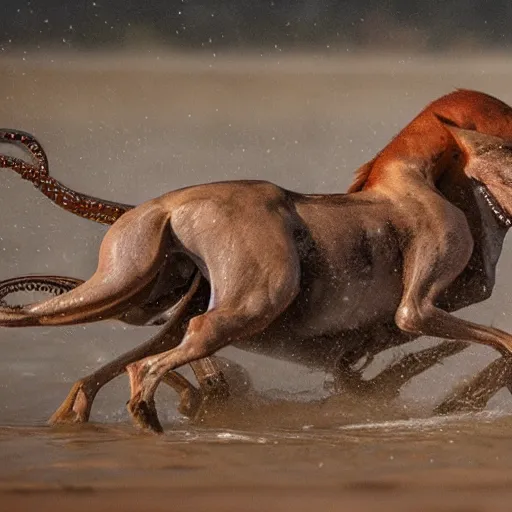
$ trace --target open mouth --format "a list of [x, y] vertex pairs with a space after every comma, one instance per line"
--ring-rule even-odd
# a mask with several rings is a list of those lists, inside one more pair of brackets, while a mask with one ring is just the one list
[[482, 183], [474, 179], [472, 179], [477, 191], [484, 199], [496, 217], [505, 227], [510, 228], [512, 225], [512, 220], [508, 213], [501, 207], [495, 197], [491, 193], [487, 187]]

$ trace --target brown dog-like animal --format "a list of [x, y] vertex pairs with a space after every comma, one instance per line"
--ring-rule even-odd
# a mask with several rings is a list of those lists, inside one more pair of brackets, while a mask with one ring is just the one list
[[[418, 130], [418, 125], [425, 125], [425, 120], [429, 121], [428, 114], [431, 110], [448, 111], [456, 109], [464, 118], [466, 123], [473, 123], [474, 119], [478, 120], [482, 129], [489, 125], [489, 119], [494, 119], [494, 129], [505, 135], [511, 124], [506, 122], [510, 116], [508, 107], [500, 102], [486, 95], [469, 91], [458, 91], [433, 103], [385, 149], [400, 152], [404, 147], [414, 151], [425, 139]], [[346, 379], [349, 361], [355, 362], [362, 354], [372, 356], [388, 346], [402, 341], [393, 328], [381, 326], [376, 337], [371, 328], [357, 332], [362, 341], [354, 350], [346, 351], [340, 361], [344, 385], [349, 380], [353, 387], [362, 385], [360, 379]], [[460, 351], [465, 344], [452, 344], [425, 350], [417, 355], [406, 357], [402, 364], [396, 365], [388, 371], [384, 372], [377, 387], [380, 391], [384, 380], [389, 384], [391, 375], [401, 377], [405, 380], [434, 364], [440, 358]], [[69, 202], [65, 195], [55, 193], [66, 188], [54, 181], [49, 188], [45, 188], [38, 179], [38, 174], [27, 168], [22, 176], [35, 182], [50, 197], [59, 201], [61, 206], [68, 207], [81, 214], [88, 210], [76, 207], [84, 204], [81, 195], [73, 191], [75, 203]], [[482, 388], [486, 381], [476, 378], [476, 387], [472, 383], [460, 393], [460, 401], [455, 394], [450, 404], [460, 406], [465, 405], [461, 398], [482, 397], [482, 393], [489, 398], [489, 386]], [[453, 151], [451, 142], [442, 140], [437, 144], [430, 144], [429, 149], [440, 155]], [[450, 192], [453, 176], [457, 177], [457, 173], [450, 173], [449, 165], [446, 174], [449, 178], [438, 184], [443, 192]], [[480, 260], [477, 265], [470, 267], [463, 273], [475, 283], [471, 275], [479, 272]], [[440, 128], [430, 121], [429, 129], [433, 135]], [[498, 386], [503, 385], [505, 372], [501, 371]], [[484, 374], [489, 375], [497, 365], [491, 365]], [[383, 150], [384, 159], [389, 157], [390, 151]], [[364, 172], [371, 168], [372, 162], [362, 168]], [[477, 247], [475, 253], [477, 261], [481, 251]], [[98, 211], [105, 210], [102, 204], [96, 207]], [[360, 178], [354, 188], [358, 187], [361, 182]], [[478, 289], [477, 295], [470, 300], [478, 300]], [[106, 209], [111, 208], [108, 202]], [[477, 244], [480, 233], [477, 233]], [[115, 207], [123, 208], [123, 204]], [[397, 389], [396, 385], [391, 387]]]
[[[504, 140], [449, 126], [441, 133], [442, 122], [431, 112], [419, 116], [401, 135], [422, 125], [425, 151], [385, 157], [386, 149], [374, 160], [358, 193], [343, 195], [304, 195], [290, 192], [269, 183], [242, 181], [203, 185], [175, 191], [148, 202], [124, 214], [109, 230], [102, 243], [97, 271], [86, 283], [63, 295], [16, 311], [0, 310], [1, 326], [62, 325], [89, 322], [116, 315], [151, 284], [163, 264], [184, 253], [210, 282], [211, 294], [207, 313], [191, 318], [184, 338], [172, 349], [129, 365], [132, 390], [129, 410], [140, 427], [161, 431], [153, 398], [155, 388], [168, 371], [211, 354], [230, 343], [244, 349], [324, 366], [336, 355], [356, 348], [362, 343], [351, 334], [359, 330], [388, 329], [399, 333], [394, 342], [424, 334], [462, 341], [473, 341], [493, 346], [507, 355], [512, 349], [512, 337], [503, 331], [475, 324], [452, 316], [447, 312], [488, 296], [489, 291], [480, 284], [490, 282], [512, 211], [512, 190], [507, 182], [512, 174], [509, 150]], [[450, 173], [457, 173], [459, 187], [453, 187], [451, 197], [440, 195], [435, 185]], [[491, 97], [482, 125], [491, 124], [493, 107], [500, 113], [509, 107]], [[494, 239], [475, 240], [474, 233], [484, 225], [494, 229]], [[443, 101], [438, 100], [439, 114], [459, 125], [463, 124], [456, 111], [442, 112]], [[454, 150], [431, 157], [429, 143]], [[158, 340], [174, 332], [175, 326], [171, 321], [165, 325]], [[341, 343], [319, 343], [329, 335], [335, 335]], [[469, 268], [472, 275], [467, 287], [460, 289]], [[430, 141], [428, 124], [438, 127]], [[481, 263], [475, 276], [473, 265]]]
[[[16, 130], [0, 130], [0, 139], [28, 150], [35, 161], [35, 165], [16, 158], [0, 155], [0, 167], [10, 168], [32, 183], [57, 205], [82, 217], [106, 224], [113, 224], [119, 217], [134, 206], [92, 198], [70, 189], [49, 175], [49, 163], [44, 149], [32, 135]], [[191, 363], [200, 386], [198, 391], [179, 374], [170, 371], [165, 378], [165, 382], [173, 387], [180, 395], [179, 411], [190, 417], [196, 416], [206, 401], [223, 401], [230, 392], [244, 390], [250, 381], [238, 365], [233, 362], [212, 357]], [[344, 354], [344, 372], [338, 372], [335, 388], [337, 392], [377, 395], [391, 399], [397, 395], [402, 384], [411, 378], [437, 363], [439, 359], [460, 351], [463, 347], [452, 344], [448, 347], [435, 347], [405, 358], [371, 381], [363, 381], [361, 377], [362, 368], [357, 372], [349, 371], [349, 366], [356, 363], [362, 357], [361, 353]], [[124, 371], [127, 364], [147, 355], [156, 347], [163, 351], [165, 345], [155, 346], [150, 342], [122, 356], [76, 382], [62, 404], [49, 420], [51, 424], [72, 422], [77, 423], [88, 420], [94, 398], [101, 387]], [[117, 318], [136, 325], [157, 325], [165, 316], [166, 307], [176, 299], [181, 290], [175, 290], [174, 276], [168, 277], [164, 268], [152, 288], [150, 300], [131, 307]], [[69, 291], [84, 281], [78, 279], [56, 276], [24, 276], [0, 282], [0, 299], [15, 291], [39, 290], [57, 294]], [[381, 350], [380, 339], [371, 346], [365, 333], [361, 333], [361, 339], [366, 347], [368, 362]], [[207, 304], [209, 289], [203, 285], [194, 310], [198, 315], [205, 308], [197, 307], [202, 302]], [[327, 339], [325, 343], [332, 343], [332, 339]]]

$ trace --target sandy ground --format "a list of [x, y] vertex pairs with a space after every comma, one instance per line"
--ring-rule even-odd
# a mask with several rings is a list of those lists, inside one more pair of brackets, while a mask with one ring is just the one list
[[[355, 169], [371, 157], [429, 101], [457, 87], [481, 89], [512, 104], [511, 69], [508, 57], [482, 56], [467, 58], [336, 57], [327, 59], [304, 54], [276, 58], [221, 56], [201, 57], [168, 55], [155, 49], [139, 55], [51, 55], [31, 53], [0, 58], [0, 124], [33, 132], [48, 150], [52, 173], [71, 187], [90, 194], [135, 204], [177, 187], [217, 179], [263, 178], [298, 191], [325, 192], [346, 190]], [[281, 433], [279, 420], [248, 434], [246, 425], [234, 434], [250, 437], [244, 441], [221, 436], [229, 430], [201, 430], [192, 442], [173, 434], [160, 440], [133, 436], [125, 425], [126, 382], [121, 379], [99, 395], [92, 419], [114, 428], [63, 433], [37, 428], [53, 411], [75, 379], [149, 336], [148, 331], [106, 323], [73, 328], [2, 330], [0, 366], [0, 436], [0, 504], [26, 510], [37, 505], [38, 510], [122, 506], [124, 510], [146, 509], [273, 510], [338, 509], [342, 504], [350, 510], [429, 510], [506, 510], [510, 508], [509, 419], [479, 420], [477, 427], [451, 430], [451, 445], [440, 427], [411, 426], [414, 436], [404, 435], [399, 423], [377, 429], [376, 434], [357, 429], [348, 442], [338, 431], [346, 422], [338, 417], [321, 432], [304, 437], [303, 426], [318, 424], [320, 412], [305, 408], [299, 421], [285, 428], [299, 436], [297, 443]], [[5, 173], [1, 181], [0, 279], [31, 272], [88, 277], [95, 268], [97, 250], [105, 228], [62, 212], [13, 174]], [[482, 367], [496, 355], [490, 350], [473, 348], [415, 380], [402, 394], [407, 411], [425, 410], [458, 381]], [[227, 349], [227, 354], [245, 365], [261, 392], [277, 389], [305, 398], [322, 396], [322, 375], [291, 365]], [[498, 284], [491, 300], [461, 313], [470, 319], [512, 330], [507, 304], [512, 253], [507, 242], [499, 267]], [[176, 422], [172, 394], [160, 394], [163, 419]], [[489, 406], [492, 410], [511, 411], [510, 395], [502, 391]]]

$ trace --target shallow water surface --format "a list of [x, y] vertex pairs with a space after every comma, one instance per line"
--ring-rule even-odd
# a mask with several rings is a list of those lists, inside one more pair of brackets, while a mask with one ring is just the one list
[[93, 424], [80, 428], [4, 427], [0, 428], [0, 503], [33, 506], [41, 510], [60, 509], [72, 504], [74, 510], [83, 510], [92, 505], [103, 511], [114, 502], [128, 511], [144, 505], [154, 510], [191, 510], [196, 506], [217, 510], [263, 510], [269, 506], [273, 510], [304, 510], [316, 505], [334, 509], [339, 505], [352, 506], [363, 511], [379, 504], [379, 510], [481, 510], [509, 510], [512, 490], [512, 417], [484, 413], [454, 417], [368, 422], [323, 428], [305, 426], [291, 429], [234, 430], [171, 424], [163, 437], [137, 433], [126, 424], [111, 426]]

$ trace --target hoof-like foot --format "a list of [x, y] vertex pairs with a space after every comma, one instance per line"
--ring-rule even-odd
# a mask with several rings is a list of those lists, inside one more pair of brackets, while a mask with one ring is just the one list
[[333, 394], [344, 394], [348, 393], [354, 396], [364, 398], [373, 394], [378, 391], [372, 380], [363, 380], [361, 373], [350, 369], [344, 369], [343, 371], [338, 370], [332, 375], [331, 379], [324, 381], [324, 390], [325, 390]]
[[180, 374], [174, 371], [170, 371], [162, 378], [162, 382], [168, 385], [179, 394], [179, 400], [177, 408], [180, 413], [188, 418], [193, 418], [195, 415], [200, 405], [202, 398], [202, 393], [191, 384], [189, 380], [184, 377]]
[[[127, 408], [136, 426], [143, 430], [159, 434], [163, 433], [163, 429], [159, 421], [153, 396], [148, 394], [149, 390], [144, 391], [144, 382], [148, 375], [148, 365], [142, 361], [138, 361], [127, 366], [126, 368], [130, 381], [131, 393], [131, 397], [127, 404]], [[149, 395], [151, 398], [147, 398]]]
[[254, 392], [250, 376], [246, 370], [239, 364], [227, 359], [220, 357], [214, 357], [217, 364], [217, 372], [201, 379], [200, 382], [200, 399], [196, 410], [193, 416], [188, 416], [195, 422], [201, 422], [221, 416], [227, 412], [231, 407], [237, 407], [246, 400], [248, 396]]
[[222, 371], [216, 374], [206, 378], [201, 384], [201, 388], [205, 399], [220, 404], [226, 403], [230, 397], [230, 387]]
[[188, 418], [195, 418], [201, 406], [201, 404], [203, 399], [201, 393], [194, 389], [187, 389], [180, 394], [180, 399], [177, 408], [180, 413], [184, 416]]
[[127, 408], [135, 423], [140, 429], [158, 434], [162, 434], [164, 432], [159, 420], [156, 409], [154, 400], [148, 401], [137, 399], [132, 399], [127, 404]]
[[65, 424], [76, 424], [85, 423], [89, 420], [92, 404], [94, 397], [92, 397], [88, 394], [82, 381], [78, 381], [73, 386], [65, 400], [48, 421], [48, 424], [52, 425]]
[[218, 374], [210, 376], [201, 382], [201, 394], [200, 399], [195, 409], [194, 414], [189, 417], [195, 421], [203, 421], [206, 417], [215, 416], [222, 413], [229, 404], [230, 395], [230, 386], [221, 371]]

